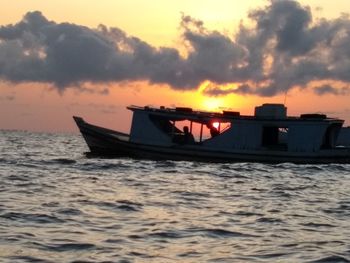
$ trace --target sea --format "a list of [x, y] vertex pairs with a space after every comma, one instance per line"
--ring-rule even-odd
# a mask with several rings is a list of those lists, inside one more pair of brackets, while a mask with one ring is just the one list
[[311, 262], [315, 263], [338, 262], [350, 262], [350, 165], [339, 164], [313, 165], [242, 163], [212, 163], [136, 160], [128, 158], [107, 159], [86, 157], [88, 149], [80, 134], [35, 133], [20, 131], [0, 131], [0, 262], [160, 262]]

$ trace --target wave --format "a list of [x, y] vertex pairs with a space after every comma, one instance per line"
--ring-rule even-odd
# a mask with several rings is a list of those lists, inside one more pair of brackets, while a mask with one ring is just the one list
[[[264, 164], [242, 163], [209, 163], [161, 161], [143, 161], [124, 158], [117, 159], [87, 158], [82, 153], [85, 149], [80, 137], [54, 134], [17, 134], [13, 136], [9, 133], [0, 138], [0, 146], [4, 146], [0, 155], [0, 237], [4, 261], [15, 262], [102, 262], [232, 262], [305, 262], [349, 262], [350, 226], [350, 203], [349, 199], [350, 179], [350, 165], [335, 164], [327, 165]], [[43, 145], [42, 140], [51, 142]]]
[[347, 257], [335, 255], [330, 255], [332, 256], [328, 256], [318, 259], [319, 260], [309, 261], [306, 263], [349, 263], [350, 261], [350, 259]]
[[1, 213], [0, 218], [11, 220], [20, 221], [24, 223], [31, 222], [41, 224], [51, 224], [64, 223], [65, 221], [57, 217], [51, 215], [45, 214], [39, 214], [35, 213], [33, 214], [29, 213], [11, 212], [7, 212], [9, 213], [2, 214]]

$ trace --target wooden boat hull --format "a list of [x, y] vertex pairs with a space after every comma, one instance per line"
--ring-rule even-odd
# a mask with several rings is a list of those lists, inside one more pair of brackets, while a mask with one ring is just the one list
[[128, 157], [140, 159], [167, 160], [201, 161], [206, 162], [253, 162], [276, 163], [282, 163], [287, 162], [303, 164], [345, 163], [350, 163], [350, 152], [349, 148], [343, 148], [321, 151], [317, 153], [306, 154], [298, 153], [292, 153], [280, 151], [263, 150], [259, 151], [223, 151], [206, 148], [201, 145], [174, 145], [168, 146], [150, 145], [130, 142], [127, 134], [111, 130], [90, 124], [86, 122], [80, 117], [73, 117], [90, 150], [87, 156], [123, 157]]

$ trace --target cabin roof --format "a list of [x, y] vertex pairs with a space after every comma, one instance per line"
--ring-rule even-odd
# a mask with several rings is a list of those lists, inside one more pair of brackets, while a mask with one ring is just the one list
[[344, 121], [340, 119], [336, 118], [330, 118], [325, 115], [321, 114], [302, 114], [301, 117], [293, 116], [289, 116], [281, 118], [273, 118], [257, 116], [247, 115], [242, 115], [238, 112], [230, 111], [216, 112], [202, 111], [192, 110], [191, 108], [183, 107], [168, 108], [162, 107], [158, 108], [147, 106], [142, 107], [140, 106], [131, 105], [126, 108], [132, 111], [141, 111], [160, 116], [166, 117], [172, 120], [176, 120], [185, 119], [195, 121], [204, 122], [212, 120], [215, 120], [223, 122], [229, 122], [232, 120], [244, 120], [267, 121], [289, 121], [322, 122], [330, 122], [343, 123]]

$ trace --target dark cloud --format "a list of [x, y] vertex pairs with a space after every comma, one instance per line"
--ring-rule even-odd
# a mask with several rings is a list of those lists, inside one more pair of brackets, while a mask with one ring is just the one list
[[331, 85], [325, 84], [327, 85], [317, 86], [319, 87], [314, 87], [314, 90], [316, 94], [321, 95], [333, 94], [334, 95], [346, 95], [350, 93], [350, 88], [348, 87], [336, 88], [331, 86]]
[[254, 93], [252, 92], [252, 88], [250, 85], [246, 84], [242, 84], [234, 88], [223, 88], [225, 89], [215, 86], [207, 86], [204, 91], [206, 95], [213, 96], [223, 96], [228, 95], [232, 93], [239, 94], [245, 94]]
[[[189, 16], [183, 15], [180, 23], [183, 42], [187, 52], [184, 57], [178, 49], [163, 47], [157, 48], [136, 37], [132, 36], [117, 28], [111, 28], [101, 25], [95, 29], [68, 23], [57, 23], [49, 20], [39, 12], [28, 12], [19, 23], [0, 27], [0, 79], [14, 83], [27, 82], [52, 83], [60, 92], [68, 87], [82, 87], [85, 82], [104, 84], [115, 82], [143, 80], [153, 84], [166, 84], [175, 89], [184, 90], [195, 89], [204, 81], [209, 80], [214, 85], [204, 91], [210, 95], [220, 96], [231, 93], [248, 94], [257, 94], [263, 96], [272, 96], [296, 87], [305, 88], [316, 81], [337, 81], [347, 86], [350, 81], [350, 19], [345, 15], [333, 20], [321, 19], [314, 21], [309, 7], [292, 0], [270, 0], [267, 6], [253, 10], [247, 15], [254, 26], [248, 27], [242, 23], [236, 35], [232, 37], [217, 31], [211, 31], [205, 28], [204, 23]], [[317, 94], [331, 93], [337, 95], [345, 94], [345, 90], [325, 86], [314, 89]], [[236, 83], [238, 88], [228, 90], [220, 88], [220, 84]]]
[[[271, 0], [269, 5], [263, 8], [251, 11], [248, 17], [256, 24], [251, 29], [242, 25], [235, 38], [235, 42], [246, 49], [247, 53], [238, 76], [232, 81], [239, 83], [239, 88], [232, 90], [233, 93], [254, 94], [265, 96], [272, 96], [296, 87], [305, 88], [313, 81], [339, 81], [347, 85], [350, 80], [350, 19], [345, 15], [333, 20], [322, 19], [313, 22], [312, 15], [309, 7], [301, 6], [298, 2], [286, 0], [285, 1]], [[208, 94], [227, 94], [231, 91], [223, 90], [217, 90], [209, 89]], [[342, 95], [345, 91], [333, 88], [333, 94]], [[320, 90], [315, 89], [316, 93], [321, 95]]]

